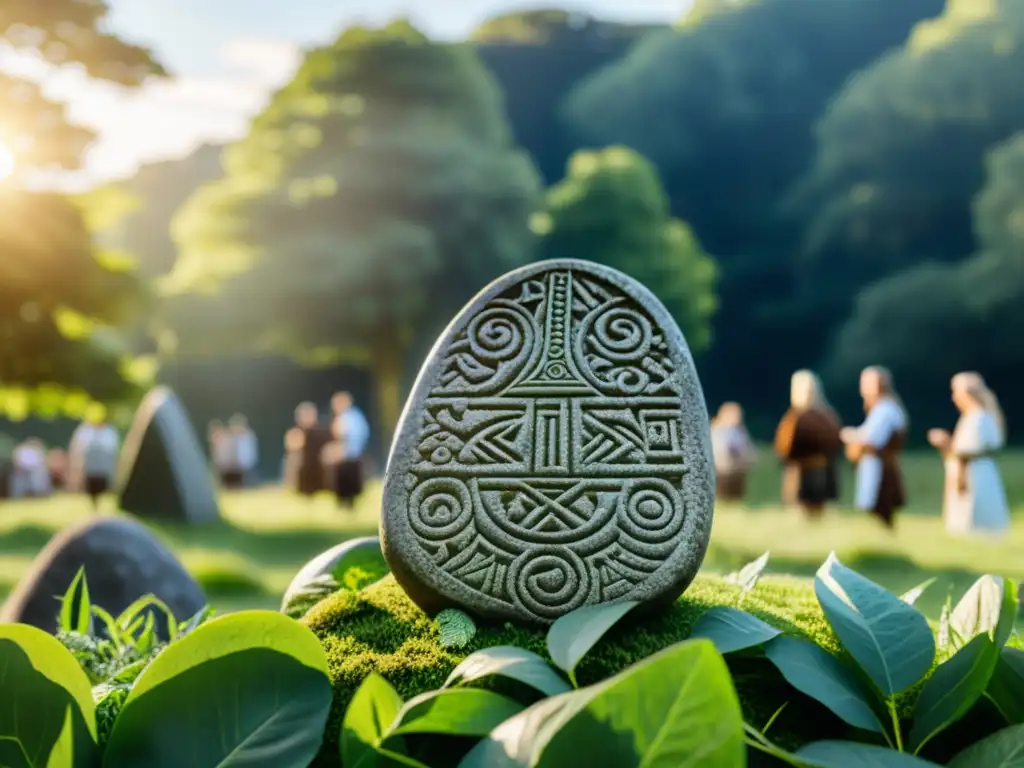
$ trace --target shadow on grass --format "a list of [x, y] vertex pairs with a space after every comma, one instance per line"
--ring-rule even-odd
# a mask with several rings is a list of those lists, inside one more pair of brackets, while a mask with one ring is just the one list
[[55, 534], [55, 529], [51, 526], [46, 526], [32, 523], [18, 525], [0, 536], [0, 555], [10, 555], [8, 554], [35, 556], [49, 541]]

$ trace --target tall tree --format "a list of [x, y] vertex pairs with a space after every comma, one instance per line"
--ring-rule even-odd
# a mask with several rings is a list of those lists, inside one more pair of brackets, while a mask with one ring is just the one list
[[471, 33], [470, 40], [485, 66], [494, 74], [505, 97], [507, 113], [514, 140], [531, 154], [546, 184], [553, 184], [562, 176], [568, 156], [580, 146], [566, 132], [559, 118], [559, 108], [569, 92], [585, 78], [617, 60], [641, 37], [659, 27], [606, 22], [581, 14], [558, 10], [539, 10], [504, 14], [487, 20]]
[[527, 223], [539, 197], [539, 180], [527, 156], [512, 146], [497, 87], [469, 46], [434, 44], [404, 21], [379, 30], [349, 29], [330, 45], [309, 52], [295, 77], [253, 122], [249, 136], [224, 151], [225, 178], [201, 188], [184, 206], [174, 226], [181, 256], [169, 283], [171, 291], [214, 291], [209, 324], [189, 297], [191, 324], [177, 323], [181, 347], [283, 353], [314, 362], [331, 362], [353, 353], [374, 368], [382, 426], [389, 430], [397, 420], [403, 355], [420, 331], [435, 328], [489, 279], [528, 260], [534, 242]]
[[[136, 390], [127, 373], [125, 350], [111, 327], [124, 320], [140, 298], [140, 285], [123, 260], [99, 253], [93, 245], [83, 201], [52, 193], [27, 191], [20, 186], [21, 174], [37, 168], [78, 169], [92, 133], [69, 122], [62, 105], [47, 98], [37, 82], [0, 73], [0, 145], [8, 149], [15, 162], [12, 176], [0, 185], [0, 383], [0, 409], [13, 417], [24, 416], [28, 410], [81, 412], [92, 397], [112, 401], [130, 396]], [[145, 49], [125, 42], [100, 29], [108, 9], [105, 2], [11, 0], [0, 5], [0, 40], [17, 52], [39, 55], [51, 66], [79, 65], [91, 76], [130, 86], [139, 84], [146, 76], [166, 74]]]
[[542, 237], [539, 250], [543, 258], [574, 258], [588, 260], [619, 269], [651, 288], [678, 322], [694, 353], [703, 350], [710, 342], [710, 321], [716, 308], [715, 287], [716, 269], [714, 261], [705, 254], [687, 224], [670, 216], [667, 198], [652, 163], [626, 147], [612, 147], [599, 151], [579, 151], [569, 161], [566, 178], [549, 190], [544, 211], [534, 217], [534, 228]]

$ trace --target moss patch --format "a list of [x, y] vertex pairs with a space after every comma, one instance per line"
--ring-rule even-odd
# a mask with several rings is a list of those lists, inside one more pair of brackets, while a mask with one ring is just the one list
[[[475, 650], [500, 645], [512, 645], [529, 649], [547, 658], [545, 632], [511, 625], [480, 625], [471, 646], [455, 651], [441, 649], [437, 625], [410, 601], [391, 576], [359, 592], [340, 592], [322, 601], [302, 620], [319, 636], [327, 652], [335, 697], [325, 745], [317, 766], [339, 766], [337, 736], [343, 714], [357, 687], [372, 670], [383, 676], [406, 698], [440, 687], [458, 663]], [[587, 655], [576, 672], [581, 686], [601, 680], [652, 654], [687, 638], [695, 621], [712, 605], [735, 605], [739, 588], [711, 576], [699, 578], [669, 611], [655, 616], [624, 619]], [[762, 727], [780, 706], [788, 704], [768, 734], [782, 745], [794, 746], [813, 739], [842, 735], [843, 725], [818, 705], [790, 689], [768, 662], [755, 654], [728, 657], [748, 722]], [[829, 649], [837, 649], [834, 638], [821, 613], [809, 581], [784, 577], [763, 578], [741, 607], [790, 634], [809, 638]]]

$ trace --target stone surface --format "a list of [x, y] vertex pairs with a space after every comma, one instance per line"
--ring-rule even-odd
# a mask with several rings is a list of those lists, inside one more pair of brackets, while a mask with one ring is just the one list
[[[142, 595], [153, 594], [162, 600], [179, 620], [189, 619], [207, 603], [201, 588], [170, 551], [143, 524], [118, 517], [104, 517], [90, 520], [59, 532], [39, 554], [0, 610], [0, 623], [20, 622], [32, 625], [52, 633], [56, 631], [60, 606], [59, 597], [64, 595], [79, 569], [84, 566], [91, 602], [116, 616]], [[166, 620], [157, 612], [157, 629], [166, 640]]]
[[381, 528], [382, 547], [391, 570], [412, 599], [430, 615], [452, 606], [486, 617], [544, 625], [583, 605], [630, 599], [656, 606], [675, 599], [693, 579], [703, 559], [711, 529], [714, 501], [714, 475], [707, 412], [702, 392], [684, 336], [662, 305], [647, 289], [617, 271], [580, 261], [547, 261], [516, 270], [488, 286], [451, 322], [426, 362], [408, 402], [392, 448], [385, 483]]
[[383, 560], [379, 538], [374, 536], [352, 539], [341, 543], [323, 552], [307, 562], [291, 581], [282, 599], [281, 610], [283, 611], [295, 595], [316, 579], [331, 574], [342, 559], [352, 558], [352, 565], [357, 566], [366, 561], [373, 561], [374, 565], [380, 564], [383, 568]]
[[125, 440], [118, 471], [117, 490], [120, 508], [142, 518], [183, 523], [204, 523], [219, 520], [220, 512], [212, 476], [204, 453], [183, 406], [175, 394], [167, 387], [158, 387], [147, 394], [137, 411]]

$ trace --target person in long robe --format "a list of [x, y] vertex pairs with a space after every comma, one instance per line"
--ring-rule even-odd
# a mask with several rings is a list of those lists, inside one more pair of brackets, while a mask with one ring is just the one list
[[242, 473], [239, 463], [238, 456], [237, 436], [228, 428], [219, 421], [213, 421], [209, 427], [209, 437], [211, 461], [220, 485], [224, 489], [235, 489], [241, 485]]
[[70, 462], [80, 478], [78, 488], [89, 497], [94, 510], [98, 509], [101, 497], [111, 488], [116, 471], [120, 450], [120, 437], [115, 427], [107, 421], [105, 413], [100, 412], [92, 415], [76, 428], [69, 445]]
[[236, 463], [241, 474], [238, 479], [239, 485], [251, 484], [255, 480], [254, 476], [258, 463], [259, 454], [258, 447], [258, 438], [249, 425], [246, 417], [241, 414], [236, 414], [229, 419], [228, 428], [235, 441], [234, 447], [236, 454]]
[[312, 402], [304, 402], [297, 407], [295, 413], [295, 426], [286, 433], [285, 446], [288, 457], [287, 462], [288, 469], [286, 473], [289, 483], [299, 494], [309, 497], [330, 487], [326, 481], [326, 473], [323, 461], [324, 449], [331, 441], [331, 428], [320, 423], [318, 408]]
[[808, 518], [819, 519], [827, 503], [838, 499], [837, 458], [843, 451], [843, 444], [840, 438], [840, 422], [826, 398], [820, 380], [816, 374], [808, 370], [799, 370], [791, 376], [790, 407], [778, 425], [774, 440], [775, 453], [783, 461], [782, 501], [789, 506], [799, 506]]
[[711, 424], [711, 439], [716, 472], [716, 496], [719, 501], [732, 502], [742, 502], [746, 495], [748, 473], [756, 457], [756, 450], [744, 423], [742, 407], [736, 402], [727, 402], [721, 405]]
[[890, 371], [880, 366], [870, 366], [862, 371], [860, 379], [860, 391], [866, 414], [864, 422], [859, 427], [844, 427], [840, 433], [848, 457], [856, 466], [855, 506], [874, 515], [888, 528], [894, 528], [896, 512], [906, 505], [906, 493], [900, 465], [900, 458], [909, 423], [905, 408], [895, 389]]
[[13, 470], [11, 478], [11, 496], [15, 498], [36, 497], [47, 497], [53, 491], [46, 459], [47, 451], [45, 444], [37, 438], [30, 438], [19, 445], [15, 448], [13, 458]]
[[945, 472], [943, 518], [948, 531], [957, 534], [975, 532], [1002, 533], [1010, 526], [1010, 511], [995, 455], [1005, 444], [1005, 421], [997, 398], [977, 372], [961, 372], [951, 379], [952, 400], [961, 414], [952, 435], [942, 429], [931, 429], [928, 434], [929, 442], [943, 455]]
[[332, 427], [333, 436], [336, 441], [334, 460], [334, 473], [333, 484], [336, 497], [340, 505], [349, 508], [353, 508], [364, 487], [364, 470], [362, 459], [370, 437], [370, 427], [365, 415], [354, 403], [352, 396], [347, 392], [337, 392], [332, 399], [332, 408], [334, 416]]

